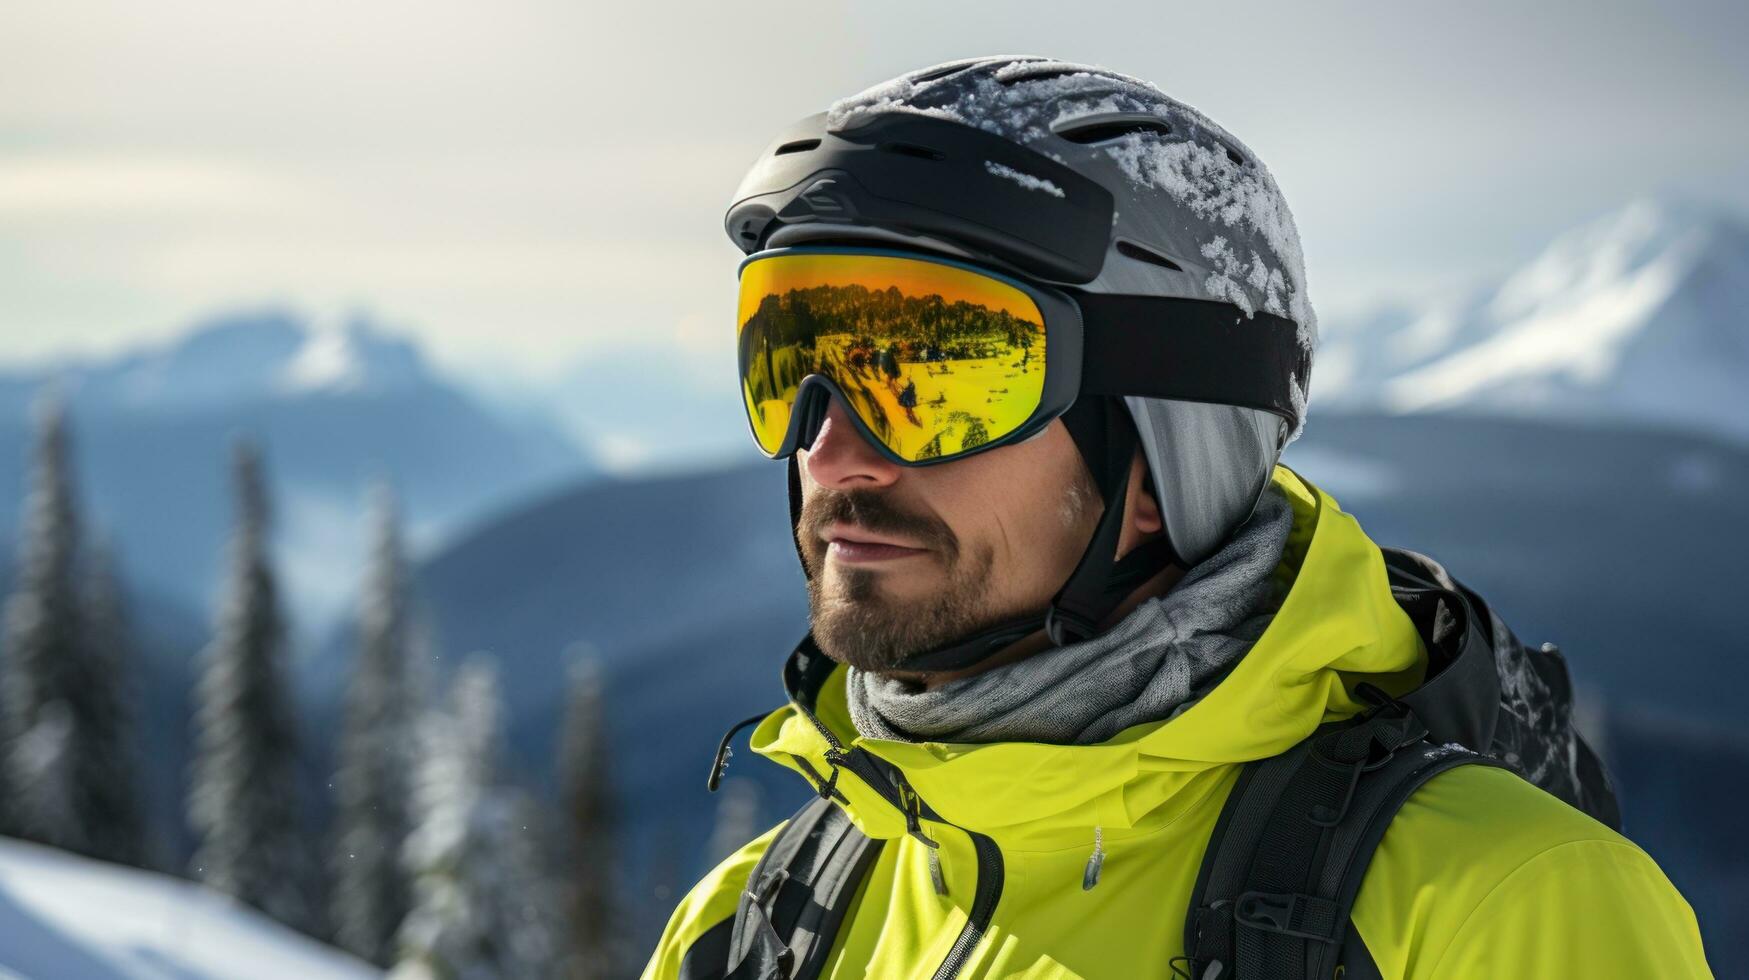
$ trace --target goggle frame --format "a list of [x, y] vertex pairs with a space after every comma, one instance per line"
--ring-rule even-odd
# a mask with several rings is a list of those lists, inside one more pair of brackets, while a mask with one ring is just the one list
[[[766, 452], [745, 396], [746, 365], [740, 363], [740, 346], [737, 342], [737, 389], [755, 447], [769, 459], [786, 459], [807, 446], [812, 444], [832, 398], [837, 400], [862, 438], [886, 460], [905, 467], [931, 466], [962, 459], [1032, 438], [1069, 409], [1080, 393], [1082, 376], [1083, 322], [1081, 307], [1070, 293], [1041, 283], [1028, 281], [976, 263], [922, 251], [878, 246], [801, 245], [761, 250], [745, 257], [737, 266], [737, 280], [755, 262], [796, 254], [830, 254], [883, 256], [922, 261], [970, 272], [1016, 289], [1032, 300], [1040, 312], [1044, 337], [1044, 377], [1037, 404], [1018, 426], [977, 446], [922, 459], [910, 460], [891, 449], [863, 418], [861, 413], [835, 380], [816, 372], [802, 377], [790, 406], [789, 425], [776, 452]], [[744, 325], [736, 323], [737, 336]]]

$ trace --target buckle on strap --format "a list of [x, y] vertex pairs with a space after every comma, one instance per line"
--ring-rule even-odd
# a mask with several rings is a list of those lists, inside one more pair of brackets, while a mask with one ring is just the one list
[[[1313, 744], [1310, 754], [1311, 761], [1343, 773], [1344, 786], [1337, 805], [1317, 804], [1310, 808], [1308, 819], [1316, 826], [1328, 828], [1337, 826], [1352, 804], [1362, 774], [1382, 767], [1390, 762], [1398, 750], [1421, 740], [1427, 735], [1426, 727], [1406, 704], [1390, 699], [1351, 726], [1321, 736]], [[1364, 696], [1388, 699], [1388, 695], [1369, 684], [1362, 683], [1360, 687]]]
[[1334, 901], [1300, 893], [1270, 893], [1251, 891], [1241, 894], [1235, 904], [1234, 919], [1239, 926], [1327, 943], [1336, 943], [1339, 931], [1338, 908]]

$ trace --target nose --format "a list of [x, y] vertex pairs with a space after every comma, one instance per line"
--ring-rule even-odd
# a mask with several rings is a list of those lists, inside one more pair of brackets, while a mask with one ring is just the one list
[[817, 484], [834, 490], [873, 489], [889, 486], [899, 478], [903, 468], [880, 454], [858, 431], [837, 398], [833, 397], [811, 447], [802, 451], [802, 463], [810, 479]]

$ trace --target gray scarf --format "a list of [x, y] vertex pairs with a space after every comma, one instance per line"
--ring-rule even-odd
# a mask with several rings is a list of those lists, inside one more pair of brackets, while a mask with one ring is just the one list
[[891, 740], [972, 743], [1024, 741], [1060, 744], [1098, 744], [1133, 725], [1170, 718], [1220, 678], [1261, 636], [1286, 595], [1273, 579], [1292, 526], [1292, 508], [1280, 490], [1271, 484], [1253, 516], [1216, 553], [1190, 569], [1170, 592], [1144, 601], [1108, 632], [1088, 640], [1060, 647], [925, 691], [915, 684], [851, 668], [847, 682], [852, 721], [861, 735]]

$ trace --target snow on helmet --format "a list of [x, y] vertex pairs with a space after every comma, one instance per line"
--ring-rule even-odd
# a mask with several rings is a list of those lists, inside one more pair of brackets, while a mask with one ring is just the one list
[[[1221, 301], [1249, 316], [1262, 311], [1293, 321], [1308, 362], [1317, 339], [1297, 229], [1275, 180], [1254, 152], [1205, 116], [1142, 80], [1102, 68], [1034, 56], [992, 56], [948, 62], [906, 73], [836, 102], [778, 136], [738, 190], [725, 222], [732, 240], [746, 252], [823, 240], [875, 240], [987, 263], [1042, 281], [1092, 292]], [[1110, 194], [1110, 225], [1049, 257], [988, 235], [987, 220], [947, 221], [939, 195], [915, 210], [846, 206], [843, 194], [811, 194], [798, 184], [783, 201], [770, 193], [769, 171], [761, 184], [761, 167], [777, 155], [804, 153], [825, 134], [846, 134], [908, 114], [966, 125], [1049, 158]], [[1173, 551], [1190, 564], [1210, 555], [1254, 511], [1282, 450], [1303, 428], [1308, 377], [1291, 378], [1296, 418], [1290, 421], [1254, 408], [1143, 397], [1124, 398], [1139, 434]], [[1014, 181], [1038, 191], [1041, 214], [1058, 203], [1062, 189], [1022, 168], [987, 159], [980, 179]], [[890, 141], [881, 148], [920, 153], [927, 151]], [[941, 178], [965, 184], [967, 171]]]

